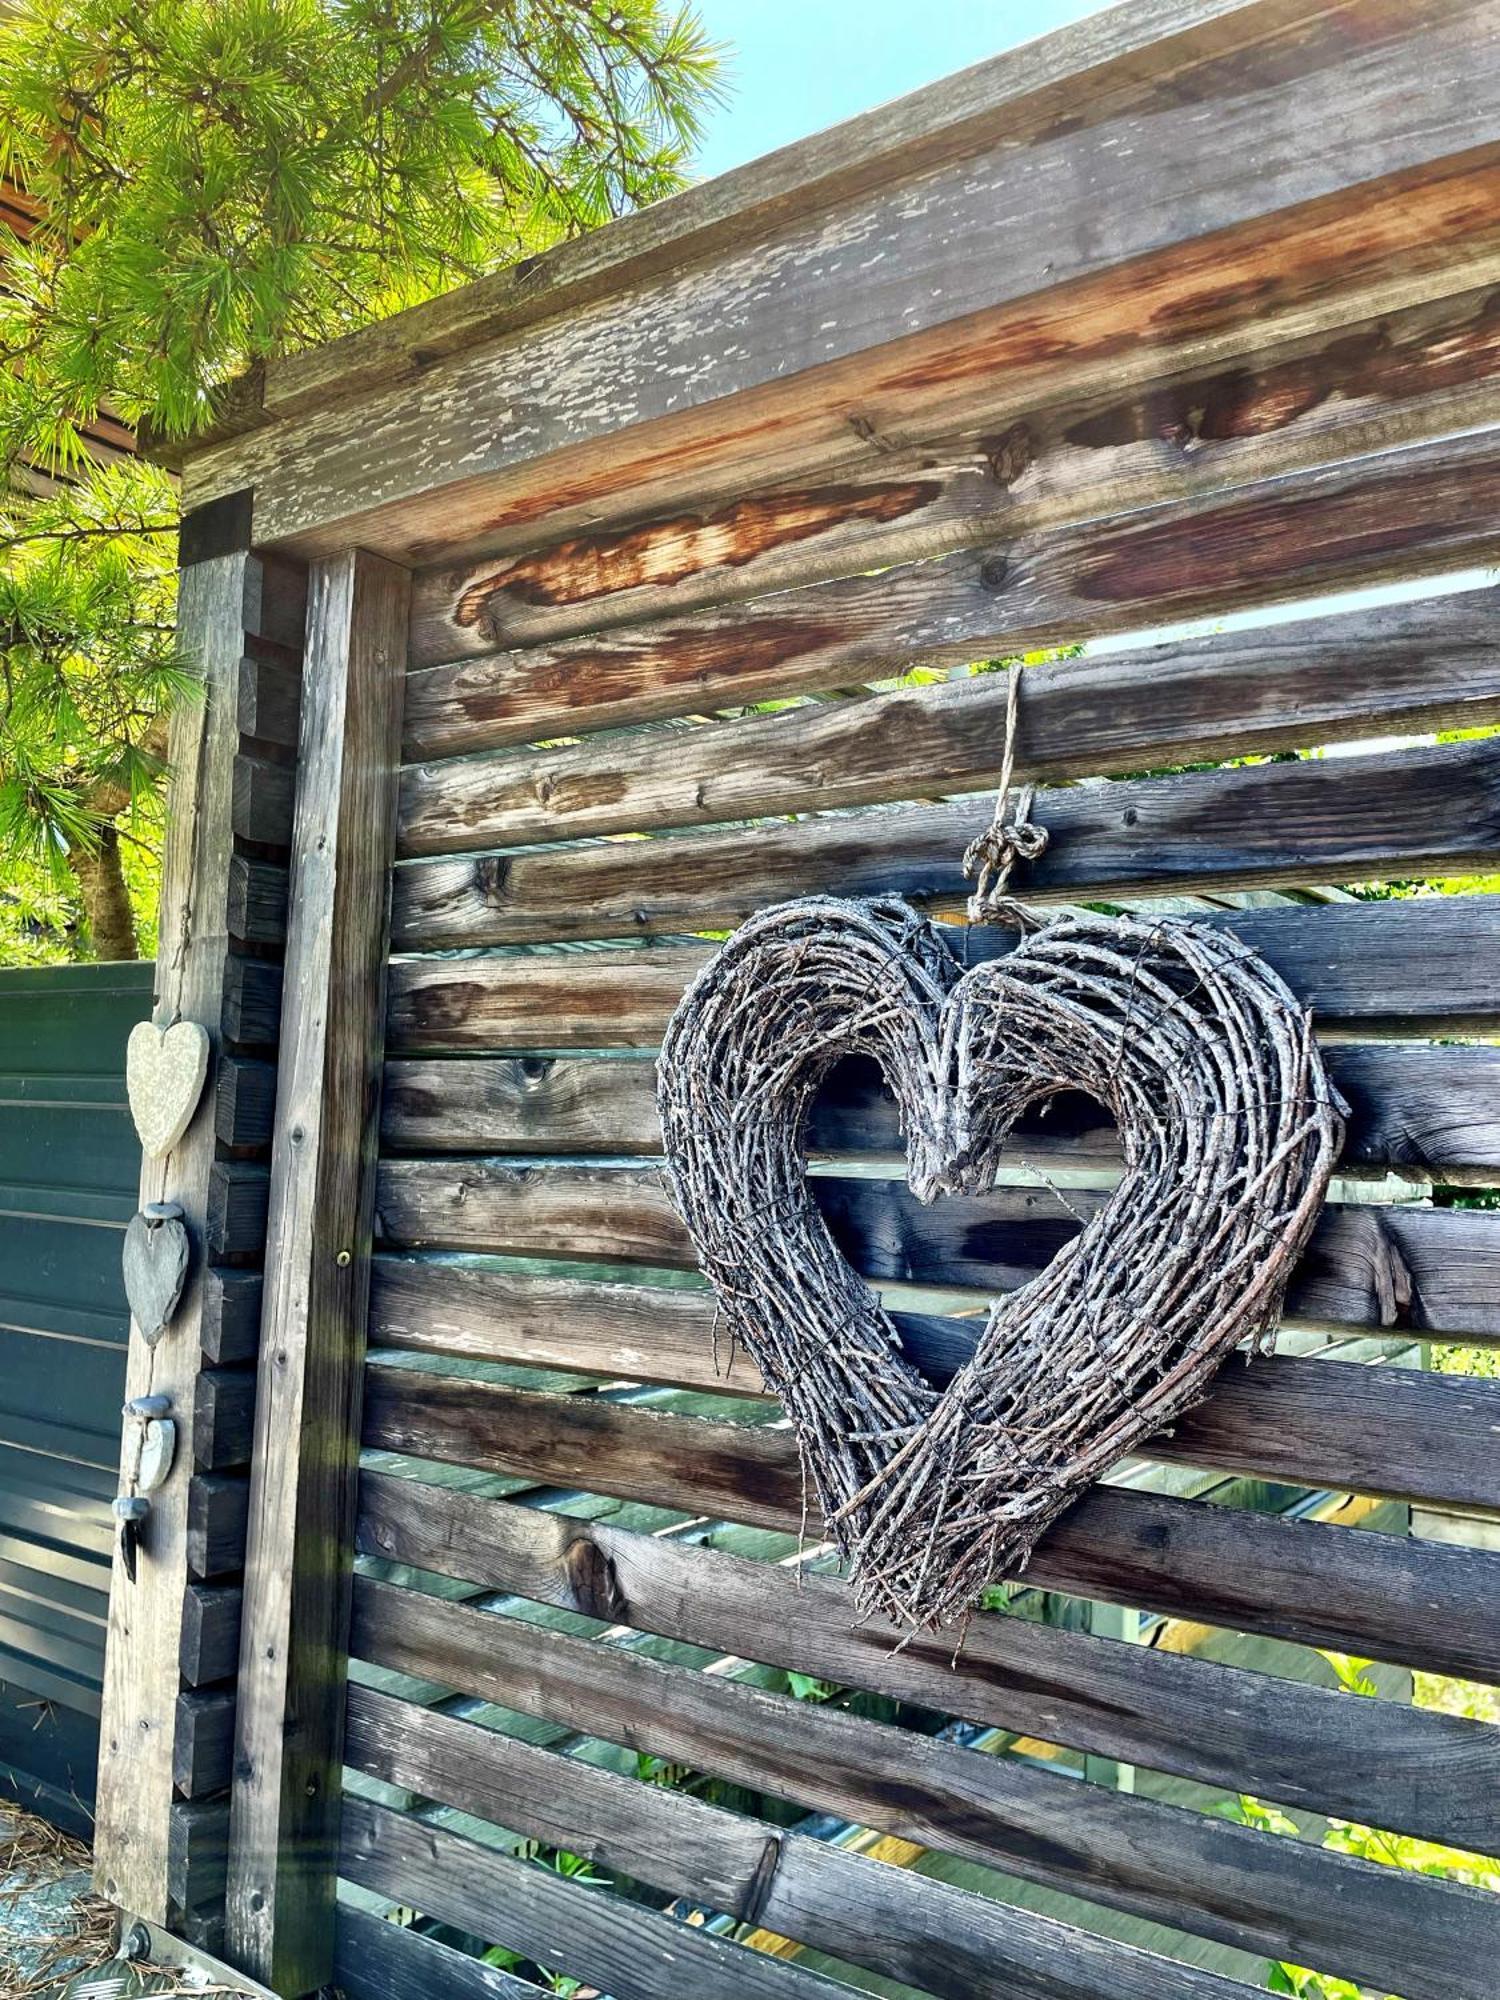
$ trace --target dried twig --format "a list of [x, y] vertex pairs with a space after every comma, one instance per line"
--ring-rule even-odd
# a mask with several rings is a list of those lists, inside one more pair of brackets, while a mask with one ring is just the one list
[[[1028, 932], [1012, 955], [965, 972], [938, 932], [907, 905], [814, 898], [763, 911], [736, 933], [683, 996], [661, 1051], [659, 1099], [670, 1181], [734, 1343], [742, 1340], [794, 1422], [807, 1472], [850, 1568], [861, 1608], [915, 1627], [960, 1617], [997, 1575], [1016, 1575], [1050, 1521], [1110, 1466], [1203, 1398], [1215, 1369], [1242, 1340], [1262, 1345], [1275, 1329], [1287, 1280], [1312, 1231], [1342, 1139], [1341, 1107], [1324, 1071], [1306, 1015], [1276, 975], [1231, 934], [1179, 921], [1073, 916]], [[856, 1053], [878, 1060], [902, 1111], [912, 1189], [922, 1199], [992, 1187], [1007, 1134], [1026, 1107], [1063, 1089], [1093, 1095], [1117, 1120], [1126, 1164], [1120, 1187], [1038, 1277], [994, 1305], [974, 1357], [941, 1392], [905, 1359], [893, 1321], [837, 1248], [806, 1185], [803, 1131], [811, 1102], [835, 1063]]]

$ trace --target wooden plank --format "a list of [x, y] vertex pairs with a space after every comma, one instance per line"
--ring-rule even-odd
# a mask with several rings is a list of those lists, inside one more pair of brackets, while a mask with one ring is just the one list
[[236, 853], [229, 864], [227, 927], [231, 938], [252, 945], [281, 946], [285, 942], [288, 887], [287, 870], [277, 862]]
[[[1142, 1455], [1300, 1483], [1485, 1511], [1500, 1509], [1500, 1387], [1483, 1379], [1429, 1375], [1423, 1371], [1278, 1356], [1222, 1371], [1206, 1403], [1179, 1420], [1173, 1431], [1142, 1448]], [[750, 1357], [714, 1338], [714, 1305], [709, 1293], [516, 1275], [434, 1259], [377, 1259], [370, 1320], [371, 1341], [395, 1349], [753, 1396], [766, 1393]], [[983, 1321], [896, 1314], [905, 1352], [930, 1380], [943, 1385], [971, 1358]]]
[[[805, 469], [955, 419], [1006, 381], [1017, 415], [1066, 375], [1080, 390], [1160, 373], [1164, 351], [1178, 367], [1284, 329], [1299, 335], [1482, 283], [1492, 270], [1492, 218], [1473, 172], [1500, 135], [1488, 107], [1497, 47], [1486, 9], [1458, 0], [1320, 7], [1311, 0], [1263, 0], [1207, 22], [1193, 9], [1133, 56], [1111, 54], [1035, 92], [1002, 85], [1005, 106], [964, 158], [908, 173], [893, 155], [877, 188], [757, 229], [743, 244], [694, 248], [713, 263], [664, 269], [632, 289], [424, 368], [421, 393], [382, 387], [196, 455], [189, 467], [194, 502], [252, 484], [257, 539], [325, 553], [335, 529], [403, 559], [582, 501], [588, 486], [596, 519], [624, 486], [656, 508], [687, 493], [714, 498]], [[1407, 87], [1418, 62], [1434, 101], [1464, 104], [1466, 116], [1436, 119]], [[1340, 146], [1320, 143], [1336, 121]]]
[[189, 1927], [189, 1919], [207, 1910], [212, 1923], [221, 1909], [229, 1822], [228, 1801], [173, 1801], [171, 1808], [170, 1903], [174, 1919], [173, 1928], [184, 1934]]
[[[242, 745], [232, 693], [249, 634], [294, 635], [301, 622], [302, 581], [286, 567], [234, 552], [191, 566], [182, 576], [179, 616], [181, 650], [201, 668], [206, 699], [181, 705], [174, 716], [169, 754], [173, 780], [165, 851], [153, 1017], [163, 1023], [179, 1015], [203, 1023], [216, 1045], [240, 1039], [247, 1025], [246, 995], [256, 994], [255, 1022], [264, 1022], [264, 974], [242, 984], [233, 943], [236, 858], [231, 824], [234, 766]], [[180, 1652], [192, 1552], [192, 1455], [184, 1450], [166, 1485], [152, 1497], [151, 1537], [133, 1584], [115, 1557], [104, 1684], [95, 1879], [103, 1896], [153, 1921], [166, 1922], [170, 1904], [172, 1800]], [[200, 1110], [176, 1148], [142, 1167], [140, 1201], [178, 1200], [198, 1250], [178, 1314], [154, 1351], [132, 1327], [125, 1395], [167, 1394], [184, 1434], [193, 1433], [206, 1292], [202, 1246], [216, 1242], [223, 1177], [215, 1157], [214, 1115]]]
[[234, 1676], [238, 1662], [242, 1598], [242, 1589], [237, 1585], [217, 1585], [190, 1583], [185, 1601], [180, 1660], [182, 1679], [192, 1689]]
[[[1004, 757], [1008, 678], [986, 676], [750, 719], [592, 741], [570, 748], [414, 765], [403, 774], [397, 851], [412, 856], [856, 806], [994, 787]], [[1493, 590], [1109, 655], [1051, 661], [1026, 670], [1016, 750], [1016, 782], [1061, 780], [1388, 735], [1484, 724], [1500, 717], [1500, 660]], [[900, 593], [908, 579], [897, 569], [857, 583], [864, 591]], [[915, 589], [944, 590], [943, 564], [926, 564], [913, 571]], [[889, 633], [889, 655], [905, 655], [906, 628]]]
[[233, 784], [232, 823], [235, 836], [246, 841], [286, 848], [291, 841], [296, 776], [294, 767], [247, 751], [236, 759]]
[[[1489, 739], [1355, 757], [1288, 762], [1039, 791], [1032, 815], [1052, 836], [1046, 852], [1019, 871], [1013, 889], [1036, 903], [1476, 872], [1500, 865], [1500, 746]], [[804, 894], [905, 897], [920, 905], [961, 907], [968, 892], [961, 865], [966, 846], [991, 823], [993, 799], [979, 796], [957, 801], [853, 812], [743, 829], [677, 833], [642, 842], [601, 841], [510, 853], [412, 862], [395, 870], [391, 934], [406, 949], [672, 934], [732, 926], [763, 906]]]
[[[1093, 395], [1064, 384], [1052, 405], [1029, 404], [1020, 423], [970, 410], [960, 435], [925, 438], [920, 449], [898, 449], [885, 438], [875, 466], [738, 493], [718, 506], [689, 503], [666, 513], [577, 527], [512, 519], [495, 524], [486, 554], [455, 565], [451, 557], [414, 578], [411, 656], [415, 667], [667, 617], [865, 570], [950, 554], [954, 549], [1069, 521], [1100, 521], [1143, 506], [1262, 479], [1485, 422], [1499, 336], [1490, 291], [1482, 289], [1294, 340], [1272, 328], [1264, 346], [1141, 385], [1105, 384]], [[1004, 378], [990, 391], [1001, 410], [1007, 407]]]
[[356, 1583], [351, 1643], [355, 1656], [700, 1770], [1152, 1921], [1171, 1923], [1247, 1951], [1289, 1955], [1428, 2000], [1452, 2000], [1487, 1952], [1500, 1945], [1500, 1906], [1486, 1896], [1396, 1874], [1363, 1860], [1295, 1843], [1188, 1809], [1093, 1786], [1004, 1757], [992, 1757], [906, 1729], [659, 1661], [521, 1620], [361, 1578]]
[[185, 1692], [178, 1696], [178, 1720], [174, 1780], [178, 1792], [184, 1798], [203, 1799], [229, 1790], [233, 1761], [235, 1695], [232, 1688]]
[[[1418, 1543], [1101, 1486], [1094, 1489], [1055, 1523], [1031, 1557], [1026, 1582], [1414, 1666], [1481, 1679], [1491, 1675], [1500, 1642], [1500, 1594], [1496, 1557], [1463, 1548]], [[802, 1480], [791, 1433], [630, 1408], [587, 1397], [558, 1397], [377, 1367], [369, 1370], [364, 1438], [368, 1446], [566, 1485], [797, 1533], [803, 1524]]]
[[215, 1127], [218, 1138], [229, 1149], [256, 1149], [269, 1144], [274, 1110], [276, 1069], [274, 1063], [243, 1056], [221, 1060], [216, 1081]]
[[200, 1336], [205, 1359], [219, 1366], [253, 1359], [259, 1351], [259, 1339], [262, 1275], [256, 1270], [215, 1270], [205, 1276], [204, 1299]]
[[[1228, 929], [1260, 953], [1322, 1021], [1359, 1025], [1370, 1031], [1395, 1023], [1400, 1034], [1485, 1031], [1500, 1012], [1500, 896], [1338, 903], [1311, 908], [1291, 906], [1201, 913], [1196, 920]], [[398, 960], [391, 966], [387, 1032], [391, 1050], [588, 1049], [655, 1047], [687, 983], [716, 947], [697, 942], [632, 951], [520, 953], [442, 961]], [[1013, 933], [979, 930], [949, 933], [974, 964], [1015, 947]]]
[[[645, 1785], [575, 1759], [561, 1772], [556, 1756], [491, 1732], [477, 1745], [473, 1726], [421, 1712], [365, 1688], [351, 1689], [350, 1749], [365, 1767], [403, 1784], [411, 1771], [488, 1817], [680, 1896], [824, 1948], [855, 1964], [871, 1965], [953, 2000], [1109, 2000], [1133, 1990], [1172, 2000], [1232, 2000], [1244, 1991], [1237, 1984], [1017, 1907], [999, 1904], [717, 1808], [688, 1795]], [[466, 1880], [498, 1910], [504, 1899], [466, 1843], [352, 1799], [346, 1803], [343, 1864], [352, 1879], [377, 1887], [415, 1874], [425, 1891]], [[423, 1835], [435, 1842], [426, 1869], [415, 1851]], [[701, 2000], [719, 2000], [716, 1985]]]
[[842, 1984], [616, 1897], [601, 1896], [554, 1873], [352, 1798], [345, 1805], [345, 1836], [341, 1866], [351, 1879], [416, 1906], [459, 1928], [518, 1950], [619, 2000], [659, 2000], [665, 1994], [732, 2000], [840, 2000]]
[[225, 1041], [243, 1047], [274, 1047], [279, 1034], [282, 970], [281, 963], [269, 960], [235, 958], [226, 970], [224, 1010]]
[[488, 1965], [411, 1927], [341, 1903], [336, 1914], [335, 1977], [339, 1991], [349, 2000], [546, 2000], [542, 1989], [496, 1966]]
[[274, 1364], [261, 1371], [251, 1481], [226, 1933], [234, 1960], [275, 1990], [303, 1993], [331, 1977], [334, 1881], [329, 1862], [337, 1822], [342, 1702], [342, 1637], [351, 1551], [353, 1491], [373, 1187], [367, 1164], [374, 1148], [386, 945], [380, 915], [391, 852], [408, 593], [405, 573], [360, 552], [320, 562], [311, 578], [293, 872], [295, 878], [267, 1240], [262, 1345]]
[[195, 1473], [189, 1485], [186, 1530], [187, 1573], [196, 1582], [214, 1581], [243, 1568], [249, 1492], [247, 1479], [240, 1473]]
[[266, 1166], [258, 1161], [220, 1159], [211, 1168], [204, 1221], [204, 1239], [210, 1254], [216, 1258], [239, 1259], [259, 1254], [265, 1240], [269, 1184]]
[[369, 1471], [362, 1477], [359, 1545], [365, 1553], [745, 1658], [761, 1659], [841, 1685], [866, 1687], [921, 1707], [1297, 1807], [1487, 1852], [1500, 1816], [1494, 1774], [1500, 1746], [1482, 1724], [1394, 1702], [1375, 1701], [1150, 1647], [1134, 1646], [993, 1611], [974, 1614], [957, 1661], [947, 1635], [907, 1635], [877, 1619], [857, 1622], [843, 1582], [700, 1547]]
[[220, 1471], [247, 1464], [251, 1458], [256, 1394], [256, 1374], [253, 1368], [205, 1369], [199, 1379], [199, 1387], [194, 1409], [192, 1448], [194, 1464], [203, 1471]]
[[[386, 1067], [382, 1106], [382, 1143], [390, 1150], [430, 1153], [446, 1152], [656, 1154], [661, 1147], [653, 1064], [646, 1060], [524, 1056], [483, 1058], [392, 1060]], [[1493, 1180], [1500, 1165], [1500, 1050], [1451, 1044], [1333, 1044], [1323, 1051], [1330, 1075], [1351, 1108], [1342, 1158], [1343, 1167], [1407, 1170], [1445, 1182]], [[835, 1072], [813, 1106], [806, 1139], [812, 1155], [904, 1151], [895, 1106], [874, 1064], [850, 1059]], [[1111, 1165], [1120, 1161], [1116, 1133], [1097, 1102], [1074, 1095], [1050, 1100], [1047, 1112], [1029, 1111], [1017, 1126], [1016, 1149], [1032, 1162]]]
[[254, 740], [295, 750], [297, 744], [301, 695], [300, 664], [263, 648], [258, 655], [248, 655], [240, 661], [236, 686], [237, 719], [241, 735]]
[[[696, 1269], [695, 1249], [657, 1167], [557, 1163], [467, 1157], [459, 1160], [387, 1159], [381, 1163], [377, 1198], [380, 1236], [390, 1246], [638, 1263], [665, 1268]], [[1483, 1211], [1347, 1203], [1327, 1205], [1287, 1294], [1287, 1313], [1313, 1323], [1492, 1338], [1500, 1334], [1500, 1221]], [[1033, 1277], [1108, 1199], [1104, 1190], [1018, 1185], [923, 1205], [901, 1179], [814, 1175], [808, 1183], [846, 1257], [865, 1274], [883, 1281], [1009, 1290]]]

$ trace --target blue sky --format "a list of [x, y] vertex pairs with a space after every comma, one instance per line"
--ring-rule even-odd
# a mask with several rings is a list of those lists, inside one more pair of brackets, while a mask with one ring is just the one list
[[1102, 0], [696, 0], [696, 8], [713, 40], [728, 45], [725, 67], [726, 101], [711, 111], [695, 166], [702, 177], [714, 175], [1097, 10]]

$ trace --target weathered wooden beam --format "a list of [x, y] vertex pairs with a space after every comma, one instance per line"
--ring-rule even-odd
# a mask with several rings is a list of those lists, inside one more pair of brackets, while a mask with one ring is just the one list
[[1473, 1966], [1500, 1946], [1500, 1909], [1492, 1899], [1250, 1828], [1179, 1806], [1097, 1787], [1081, 1798], [1075, 1779], [819, 1705], [481, 1609], [363, 1578], [356, 1584], [351, 1645], [357, 1658], [682, 1763], [687, 1766], [1152, 1921], [1169, 1923], [1247, 1951], [1290, 1954], [1425, 2000], [1479, 1999]]
[[233, 1758], [235, 1696], [232, 1688], [190, 1690], [179, 1695], [177, 1737], [174, 1778], [178, 1794], [185, 1799], [206, 1799], [229, 1790]]
[[[1500, 1558], [1478, 1551], [1259, 1515], [1244, 1510], [1099, 1486], [1070, 1508], [1039, 1542], [1026, 1572], [1026, 1583], [1465, 1677], [1485, 1678], [1500, 1646]], [[489, 1471], [512, 1473], [792, 1533], [818, 1530], [816, 1510], [806, 1516], [795, 1441], [784, 1431], [629, 1408], [587, 1397], [554, 1396], [377, 1367], [370, 1369], [364, 1432], [367, 1445]]]
[[188, 1586], [180, 1654], [181, 1675], [188, 1688], [198, 1688], [233, 1677], [238, 1663], [242, 1591], [239, 1585], [214, 1585], [194, 1583]]
[[[970, 679], [694, 728], [605, 737], [560, 750], [499, 753], [411, 766], [403, 773], [397, 851], [407, 857], [874, 804], [993, 787], [1004, 759], [1008, 686], [1004, 674]], [[1485, 590], [1108, 655], [1052, 661], [1025, 670], [1015, 749], [1015, 782], [1052, 782], [1385, 736], [1478, 726], [1500, 718], [1500, 659], [1494, 591]], [[899, 573], [887, 572], [859, 588], [900, 587]], [[899, 628], [892, 633], [890, 657], [900, 656]], [[924, 589], [942, 565], [929, 565]]]
[[370, 1235], [386, 944], [382, 915], [391, 856], [408, 600], [406, 573], [356, 551], [317, 564], [310, 578], [293, 879], [262, 1315], [262, 1354], [250, 1492], [226, 1939], [233, 1960], [275, 1990], [299, 1996], [331, 1977], [343, 1683], [342, 1669]]
[[570, 532], [558, 518], [499, 521], [492, 553], [467, 562], [444, 561], [414, 578], [412, 662], [424, 667], [505, 648], [555, 644], [583, 633], [651, 622], [861, 571], [938, 557], [977, 543], [1003, 544], [1064, 523], [1100, 522], [1164, 501], [1206, 500], [1223, 491], [1488, 422], [1500, 349], [1495, 292], [1483, 289], [1297, 341], [1270, 334], [1265, 347], [1140, 386], [1109, 385], [1091, 397], [1065, 384], [1053, 406], [1029, 408], [1017, 421], [1003, 376], [992, 391], [997, 409], [970, 411], [963, 435], [900, 451], [885, 441], [873, 467], [851, 467], [840, 477], [738, 492], [730, 500]]
[[[809, 199], [771, 220], [751, 178], [722, 231], [660, 225], [686, 262], [618, 268], [619, 290], [444, 359], [424, 353], [420, 396], [407, 378], [332, 402], [325, 358], [317, 410], [199, 453], [188, 467], [194, 499], [253, 483], [257, 538], [321, 554], [340, 533], [405, 560], [569, 507], [592, 512], [724, 495], [907, 439], [1008, 382], [1017, 415], [1065, 377], [1076, 390], [1135, 381], [1262, 343], [1273, 326], [1301, 336], [1481, 283], [1495, 272], [1495, 222], [1484, 177], [1500, 132], [1491, 110], [1500, 51], [1488, 9], [1472, 0], [1266, 0], [1227, 10], [1211, 4], [1126, 18], [994, 66], [987, 115], [954, 119], [964, 137], [884, 149], [874, 186], [809, 185]], [[941, 92], [916, 112], [952, 132]], [[1433, 118], [1432, 102], [1464, 106], [1463, 117]]]
[[[440, 1160], [386, 1159], [378, 1180], [379, 1234], [388, 1247], [591, 1260], [675, 1269], [696, 1269], [696, 1252], [658, 1167], [465, 1158]], [[1321, 1324], [1495, 1338], [1500, 1331], [1500, 1217], [1474, 1210], [1336, 1203], [1326, 1207], [1287, 1291], [1287, 1313]], [[1023, 1184], [923, 1205], [893, 1170], [886, 1178], [819, 1173], [807, 1183], [837, 1242], [854, 1266], [880, 1281], [1009, 1290], [1033, 1277], [1108, 1199], [1104, 1191]]]
[[[1303, 760], [1038, 791], [1031, 816], [1051, 833], [1046, 852], [1019, 870], [1011, 891], [1029, 901], [1050, 902], [1478, 872], [1500, 866], [1500, 745], [1483, 740], [1355, 757]], [[958, 801], [866, 811], [729, 831], [671, 833], [647, 842], [578, 843], [556, 848], [408, 863], [394, 873], [392, 939], [403, 949], [670, 934], [731, 927], [765, 905], [801, 895], [903, 896], [920, 905], [960, 909], [969, 890], [961, 866], [967, 845], [991, 823], [993, 799], [978, 795]]]
[[[1453, 899], [1340, 903], [1199, 913], [1198, 921], [1229, 928], [1266, 959], [1322, 1022], [1398, 1028], [1403, 1035], [1487, 1030], [1500, 1009], [1500, 896]], [[501, 954], [452, 960], [397, 960], [390, 969], [387, 1034], [393, 1052], [654, 1048], [687, 983], [716, 947], [698, 941], [629, 951]], [[1014, 933], [981, 930], [950, 933], [950, 941], [974, 963], [1014, 948]]]
[[[243, 858], [236, 854], [233, 821], [235, 770], [243, 744], [234, 697], [240, 661], [257, 634], [281, 646], [300, 646], [303, 593], [301, 574], [238, 550], [189, 565], [182, 575], [179, 617], [181, 647], [203, 674], [204, 699], [182, 704], [174, 716], [169, 754], [173, 777], [164, 862], [153, 1018], [163, 1025], [180, 1015], [206, 1027], [216, 1050], [273, 1034], [267, 1003], [280, 967], [252, 967], [237, 956], [236, 880]], [[105, 1670], [95, 1855], [97, 1884], [108, 1899], [154, 1921], [167, 1922], [173, 1911], [172, 1809], [181, 1650], [192, 1561], [192, 1452], [184, 1448], [167, 1483], [155, 1495], [134, 1582], [117, 1556], [112, 1580]], [[182, 1437], [192, 1440], [207, 1329], [212, 1348], [218, 1295], [205, 1263], [232, 1243], [236, 1254], [252, 1255], [260, 1248], [253, 1211], [232, 1198], [233, 1164], [216, 1159], [215, 1083], [211, 1080], [197, 1114], [173, 1151], [142, 1166], [141, 1202], [171, 1199], [182, 1204], [194, 1250], [187, 1288], [167, 1332], [153, 1351], [133, 1326], [126, 1375], [126, 1395], [167, 1394]]]
[[988, 1610], [969, 1622], [957, 1671], [948, 1634], [905, 1634], [881, 1620], [856, 1620], [848, 1585], [836, 1578], [722, 1553], [671, 1537], [645, 1535], [392, 1475], [370, 1472], [361, 1479], [360, 1547], [365, 1553], [570, 1610], [882, 1694], [927, 1709], [1272, 1800], [1486, 1852], [1496, 1837], [1500, 1745], [1482, 1724], [1392, 1702], [1374, 1702], [1296, 1681]]
[[[1132, 1990], [1171, 2000], [1246, 2000], [1238, 1984], [1013, 1906], [1004, 1906], [794, 1833], [779, 1832], [667, 1788], [649, 1787], [571, 1759], [564, 1792], [554, 1757], [500, 1736], [464, 1774], [458, 1765], [474, 1731], [447, 1718], [406, 1744], [407, 1705], [358, 1690], [351, 1708], [351, 1748], [363, 1767], [376, 1772], [422, 1770], [444, 1792], [457, 1791], [485, 1816], [503, 1793], [528, 1836], [589, 1853], [620, 1872], [832, 1951], [954, 2000], [1103, 2000]], [[494, 1919], [478, 1917], [481, 1901], [493, 1912], [507, 1905], [509, 1877], [488, 1872], [489, 1851], [442, 1832], [424, 1865], [414, 1851], [429, 1828], [352, 1799], [346, 1805], [344, 1867], [351, 1879], [372, 1887], [415, 1879], [456, 1922], [483, 1935]], [[607, 1991], [619, 1993], [624, 1940], [616, 1934]], [[735, 1993], [722, 1963], [700, 1992]]]
[[412, 1925], [382, 1918], [348, 1903], [341, 1903], [336, 1914], [335, 1978], [339, 1992], [349, 2000], [545, 2000], [544, 1989], [444, 1943]]
[[[652, 1155], [661, 1152], [654, 1063], [644, 1057], [563, 1056], [392, 1059], [387, 1065], [382, 1103], [382, 1142], [388, 1150], [405, 1153], [585, 1154]], [[1341, 1162], [1346, 1169], [1398, 1170], [1445, 1182], [1493, 1183], [1500, 1175], [1500, 1050], [1488, 1047], [1392, 1042], [1330, 1045], [1322, 1052], [1330, 1074], [1350, 1107]], [[813, 1156], [905, 1151], [896, 1106], [873, 1061], [849, 1059], [831, 1076], [813, 1105], [805, 1137]], [[1095, 1100], [1069, 1093], [1028, 1111], [1017, 1124], [1012, 1151], [1033, 1164], [1118, 1165], [1118, 1138], [1107, 1112]]]

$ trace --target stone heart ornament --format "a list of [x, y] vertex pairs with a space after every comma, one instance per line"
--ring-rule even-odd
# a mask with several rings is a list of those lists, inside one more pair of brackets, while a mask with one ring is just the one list
[[[1216, 1370], [1241, 1342], [1262, 1346], [1275, 1330], [1287, 1280], [1313, 1229], [1342, 1140], [1341, 1105], [1325, 1074], [1306, 1015], [1276, 974], [1229, 932], [1183, 921], [1073, 916], [1030, 930], [1010, 953], [964, 970], [938, 930], [905, 905], [815, 898], [769, 909], [742, 926], [697, 978], [676, 1011], [661, 1051], [659, 1101], [670, 1184], [731, 1338], [743, 1342], [790, 1417], [826, 1524], [847, 1557], [860, 1606], [912, 1627], [960, 1617], [994, 1578], [1019, 1573], [1048, 1524], [1099, 1476], [1202, 1398]], [[1060, 1091], [1087, 1092], [1109, 1111], [1120, 1129], [1124, 1174], [1104, 1204], [1038, 1276], [994, 1304], [971, 1359], [941, 1388], [914, 1366], [879, 1298], [844, 1259], [807, 1187], [803, 1132], [812, 1100], [836, 1063], [854, 1054], [876, 1059], [901, 1111], [911, 1189], [922, 1200], [991, 1188], [1013, 1125], [1026, 1108]]]
[[211, 1047], [207, 1030], [197, 1022], [182, 1019], [163, 1030], [150, 1021], [140, 1022], [132, 1030], [127, 1043], [126, 1062], [127, 1094], [133, 1121], [146, 1156], [155, 1159], [167, 1154], [183, 1136], [200, 1100], [207, 1073]]

